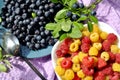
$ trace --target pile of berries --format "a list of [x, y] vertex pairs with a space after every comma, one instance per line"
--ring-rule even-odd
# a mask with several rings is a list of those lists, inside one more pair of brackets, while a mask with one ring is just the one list
[[53, 3], [49, 0], [4, 0], [4, 6], [2, 7], [2, 11], [1, 15], [2, 21], [1, 25], [6, 28], [10, 30], [19, 40], [21, 44], [26, 46], [31, 49], [36, 50], [47, 47], [49, 45], [54, 45], [54, 44], [57, 40], [53, 38], [50, 31], [47, 30], [46, 31], [44, 27], [47, 23], [52, 22], [54, 21], [54, 17], [57, 12], [61, 9], [62, 9], [62, 5], [61, 4], [57, 4]]
[[107, 33], [104, 31], [100, 30], [100, 29], [97, 24], [94, 24], [93, 27], [93, 31], [91, 32], [89, 32], [87, 27], [84, 28], [82, 32], [82, 38], [76, 39], [72, 39], [68, 38], [66, 39], [62, 42], [61, 43], [56, 51], [57, 59], [56, 63], [55, 72], [59, 75], [62, 80], [119, 80], [120, 78], [120, 49], [117, 45], [117, 40], [118, 42], [117, 36], [113, 33]]

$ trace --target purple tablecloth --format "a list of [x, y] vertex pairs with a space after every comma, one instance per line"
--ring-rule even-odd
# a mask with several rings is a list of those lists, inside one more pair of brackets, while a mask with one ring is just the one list
[[[102, 21], [108, 24], [116, 31], [120, 34], [120, 7], [119, 3], [120, 5], [120, 0], [103, 0], [98, 6], [97, 10], [96, 8], [97, 12], [97, 16], [100, 22], [101, 21]], [[41, 80], [33, 71], [23, 60], [18, 58], [17, 56], [15, 59], [14, 57], [11, 61], [11, 62], [13, 66], [13, 68], [11, 68], [9, 72], [5, 73], [6, 72], [1, 72], [0, 75], [0, 80]], [[51, 56], [49, 54], [48, 56], [36, 59], [31, 59], [31, 61], [38, 70], [49, 80], [57, 80], [57, 77], [56, 79], [52, 64], [51, 60]], [[90, 5], [88, 4], [92, 1], [90, 0], [83, 0], [83, 3], [86, 5]], [[80, 0], [79, 0], [80, 2], [82, 1]], [[95, 0], [91, 0], [93, 1]]]

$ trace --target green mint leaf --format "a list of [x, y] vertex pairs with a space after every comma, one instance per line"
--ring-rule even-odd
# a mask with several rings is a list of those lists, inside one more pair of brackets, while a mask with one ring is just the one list
[[89, 32], [92, 32], [93, 28], [93, 26], [92, 22], [88, 21], [88, 24], [87, 22]]
[[83, 30], [84, 27], [82, 23], [74, 22], [73, 21], [73, 26], [78, 27], [80, 31]]
[[92, 22], [97, 23], [98, 23], [98, 19], [94, 16], [90, 15], [89, 17]]
[[78, 38], [82, 37], [82, 34], [80, 30], [79, 31], [79, 27], [74, 26], [72, 29], [71, 33], [68, 34], [69, 37], [74, 38]]
[[66, 17], [66, 11], [67, 13], [68, 9], [63, 9], [59, 11], [58, 11], [56, 15], [55, 16], [55, 21], [57, 22], [62, 19]]
[[37, 15], [36, 14], [36, 13], [32, 12], [32, 14], [31, 14], [34, 19]]
[[61, 31], [61, 27], [60, 24], [57, 24], [57, 26], [52, 33], [53, 37], [55, 38], [59, 37], [59, 31]]
[[1, 50], [0, 53], [0, 61], [3, 57], [2, 51]]
[[45, 29], [50, 30], [54, 30], [57, 26], [57, 24], [55, 23], [48, 23], [47, 25], [46, 23]]
[[78, 0], [70, 0], [69, 2], [69, 6], [72, 7], [74, 3], [78, 2], [76, 1]]
[[89, 17], [82, 15], [84, 16], [82, 16], [78, 19], [79, 21], [83, 21], [87, 19]]
[[61, 35], [59, 39], [60, 41], [66, 38], [67, 36], [67, 34], [65, 33]]
[[68, 0], [62, 0], [62, 1], [64, 5], [68, 3], [70, 1]]
[[62, 22], [61, 27], [63, 31], [67, 32], [71, 29], [71, 25], [72, 23], [69, 19], [68, 21], [64, 22], [66, 21]]
[[6, 66], [4, 64], [0, 64], [0, 72], [6, 72], [7, 70]]
[[0, 16], [0, 24], [2, 22], [2, 18]]
[[59, 0], [51, 0], [51, 2], [56, 3], [58, 3]]

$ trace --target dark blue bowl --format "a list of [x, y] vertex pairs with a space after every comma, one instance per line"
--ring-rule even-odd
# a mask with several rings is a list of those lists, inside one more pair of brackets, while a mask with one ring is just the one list
[[[21, 44], [21, 54], [23, 57], [30, 58], [37, 58], [46, 56], [52, 53], [51, 52], [53, 46], [49, 46], [46, 48], [35, 51], [29, 49], [25, 46], [22, 46]], [[0, 12], [1, 14], [1, 9], [4, 4], [3, 0], [0, 0]], [[1, 26], [0, 24], [0, 28], [4, 28]], [[1, 41], [1, 40], [0, 39], [0, 41]]]

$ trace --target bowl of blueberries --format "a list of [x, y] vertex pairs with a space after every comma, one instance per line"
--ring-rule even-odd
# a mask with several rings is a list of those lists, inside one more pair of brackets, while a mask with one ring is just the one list
[[49, 0], [15, 0], [1, 0], [0, 9], [0, 20], [1, 18], [0, 26], [1, 24], [0, 28], [4, 28], [10, 31], [18, 38], [21, 45], [21, 47], [22, 53], [21, 53], [24, 57], [31, 58], [36, 58], [45, 56], [50, 54], [53, 46], [57, 41], [57, 39], [54, 39], [51, 33], [51, 31], [45, 29], [45, 25], [50, 22], [54, 22], [54, 17], [57, 12], [61, 9], [62, 9], [62, 5], [60, 4], [53, 3]]

